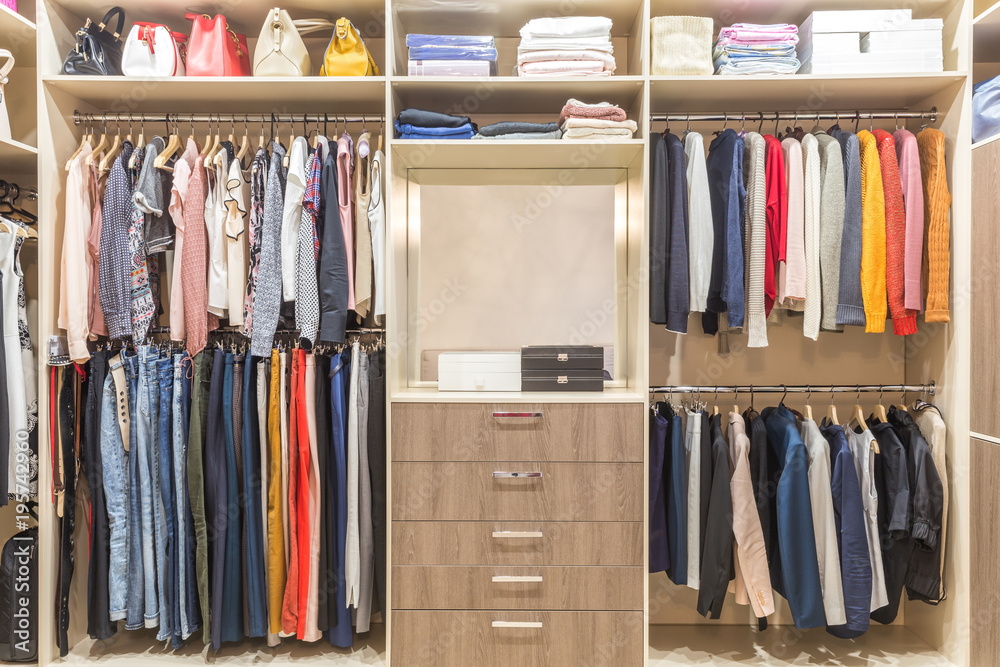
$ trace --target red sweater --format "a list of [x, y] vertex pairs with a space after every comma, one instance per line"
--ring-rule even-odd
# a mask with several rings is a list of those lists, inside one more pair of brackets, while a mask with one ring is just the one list
[[779, 261], [784, 261], [787, 236], [787, 225], [788, 205], [786, 185], [784, 155], [781, 143], [775, 136], [765, 135], [766, 151], [765, 173], [766, 183], [766, 217], [767, 223], [765, 277], [765, 315], [769, 316], [776, 298], [776, 274]]
[[916, 311], [905, 309], [905, 258], [906, 222], [903, 195], [896, 154], [895, 143], [893, 135], [883, 130], [879, 129], [874, 131], [880, 159], [886, 212], [886, 279], [888, 302], [893, 323], [894, 332], [898, 335], [907, 335], [916, 333]]

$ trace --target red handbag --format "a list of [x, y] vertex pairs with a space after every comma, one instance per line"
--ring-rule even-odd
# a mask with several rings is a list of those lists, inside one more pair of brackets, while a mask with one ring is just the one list
[[192, 22], [192, 29], [187, 48], [187, 68], [186, 72], [188, 76], [205, 76], [224, 77], [249, 76], [251, 72], [246, 36], [228, 29], [227, 21], [223, 15], [217, 15], [213, 18], [204, 14], [187, 13], [184, 17]]

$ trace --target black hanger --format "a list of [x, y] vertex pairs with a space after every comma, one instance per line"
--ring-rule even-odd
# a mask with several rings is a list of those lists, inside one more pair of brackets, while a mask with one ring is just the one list
[[21, 191], [19, 186], [15, 183], [9, 183], [5, 181], [0, 181], [4, 188], [4, 192], [0, 199], [0, 215], [15, 216], [20, 216], [22, 222], [29, 224], [33, 224], [37, 223], [38, 219], [36, 215], [15, 205], [18, 199]]

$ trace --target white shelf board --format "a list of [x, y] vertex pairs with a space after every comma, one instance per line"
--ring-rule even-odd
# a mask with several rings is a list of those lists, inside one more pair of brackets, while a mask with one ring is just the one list
[[325, 638], [315, 643], [287, 640], [276, 648], [269, 648], [263, 640], [257, 639], [224, 644], [218, 652], [210, 651], [201, 641], [201, 631], [197, 632], [181, 650], [174, 652], [155, 639], [155, 630], [121, 631], [106, 641], [85, 639], [73, 646], [67, 656], [58, 660], [59, 665], [120, 665], [124, 667], [147, 665], [212, 664], [216, 665], [319, 664], [355, 667], [386, 664], [385, 624], [372, 622], [370, 634], [356, 635], [353, 649], [339, 649], [330, 645]]
[[237, 2], [183, 3], [176, 0], [125, 0], [113, 3], [102, 0], [48, 0], [54, 4], [60, 5], [72, 14], [84, 19], [88, 17], [98, 22], [113, 4], [121, 5], [126, 11], [126, 34], [135, 19], [162, 23], [183, 34], [189, 34], [191, 23], [183, 18], [185, 11], [205, 12], [210, 14], [223, 13], [231, 29], [246, 34], [251, 40], [257, 37], [270, 10], [277, 4], [289, 10], [293, 19], [324, 18], [334, 21], [343, 16], [349, 18], [364, 37], [384, 36], [385, 0], [297, 0], [293, 3], [277, 3], [272, 0], [241, 0]]
[[65, 92], [99, 109], [141, 112], [200, 113], [208, 109], [225, 113], [313, 113], [382, 114], [385, 106], [385, 77], [188, 77], [154, 78], [82, 76], [60, 76], [42, 77], [44, 85]]
[[390, 402], [409, 403], [504, 403], [527, 404], [562, 403], [646, 403], [649, 395], [626, 388], [607, 388], [601, 392], [440, 392], [433, 388], [408, 388], [390, 395]]
[[973, 150], [1000, 140], [1000, 132], [978, 142], [974, 142], [972, 145]]
[[0, 168], [4, 174], [26, 174], [35, 173], [37, 169], [37, 148], [17, 141], [8, 141], [0, 140]]
[[1000, 62], [1000, 1], [977, 16], [973, 22], [973, 60], [977, 63], [985, 63]]
[[36, 26], [31, 20], [3, 6], [0, 6], [0, 47], [11, 51], [15, 60], [15, 67], [25, 67], [34, 68], [36, 63]]
[[521, 27], [533, 18], [556, 16], [605, 16], [613, 21], [612, 35], [627, 36], [637, 18], [643, 11], [643, 2], [639, 0], [574, 0], [570, 2], [563, 0], [393, 0], [393, 11], [400, 21], [404, 33], [411, 33], [491, 35], [497, 37], [517, 37]]
[[641, 94], [645, 78], [639, 76], [526, 78], [513, 76], [491, 77], [391, 77], [391, 89], [398, 95], [403, 107], [415, 107], [471, 115], [475, 121], [475, 114], [538, 113], [551, 114], [554, 122], [568, 99], [576, 98], [589, 103], [605, 101], [617, 104], [627, 111], [633, 108]]
[[731, 0], [651, 0], [651, 16], [685, 15], [714, 17], [717, 25], [729, 25], [736, 22], [773, 23], [791, 23], [799, 25], [815, 10], [850, 10], [880, 8], [911, 8], [913, 18], [926, 18], [934, 16], [953, 3], [953, 0], [910, 0], [905, 3], [874, 3], [870, 0], [777, 0], [753, 0], [749, 2], [735, 2]]
[[925, 643], [911, 630], [902, 625], [880, 626], [873, 621], [870, 631], [857, 640], [844, 640], [833, 637], [820, 628], [804, 631], [784, 626], [772, 626], [759, 634], [745, 625], [650, 625], [649, 630], [649, 667], [664, 667], [676, 665], [712, 665], [716, 667], [757, 664], [779, 667], [795, 665], [841, 665], [845, 667], [868, 667], [872, 665], [892, 665], [896, 667], [952, 667], [952, 663]]
[[652, 113], [726, 111], [802, 111], [803, 118], [808, 118], [809, 111], [863, 110], [898, 110], [911, 109], [923, 100], [945, 89], [959, 85], [967, 77], [964, 72], [859, 76], [855, 75], [807, 75], [689, 76], [651, 77], [650, 84]]

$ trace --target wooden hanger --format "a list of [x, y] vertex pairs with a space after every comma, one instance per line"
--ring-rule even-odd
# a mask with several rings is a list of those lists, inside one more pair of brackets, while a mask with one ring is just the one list
[[121, 152], [123, 146], [120, 131], [120, 123], [116, 122], [116, 126], [118, 130], [113, 143], [101, 161], [99, 167], [99, 172], [105, 172], [109, 171], [119, 152]]
[[102, 130], [102, 133], [97, 145], [92, 148], [90, 155], [86, 158], [85, 163], [88, 167], [93, 165], [103, 151], [104, 151], [110, 146], [109, 141], [105, 126]]
[[888, 423], [887, 410], [883, 402], [883, 392], [880, 385], [879, 402], [875, 407], [873, 412], [874, 416], [879, 423]]
[[813, 420], [813, 416], [812, 407], [810, 402], [811, 396], [811, 387], [807, 387], [807, 396], [804, 408], [804, 412], [805, 418], [809, 420]]
[[[144, 118], [140, 117], [140, 131], [136, 145], [145, 148], [144, 125]], [[138, 164], [138, 152], [134, 150], [130, 157], [128, 165], [129, 169], [135, 169]], [[131, 128], [132, 117], [130, 113], [130, 130]]]
[[92, 140], [92, 133], [88, 134], [86, 127], [84, 127], [84, 132], [81, 138], [80, 144], [78, 147], [67, 161], [64, 170], [69, 171], [72, 163], [81, 153], [88, 142]]
[[174, 155], [181, 149], [182, 145], [179, 133], [179, 129], [175, 124], [173, 132], [169, 135], [167, 143], [163, 151], [160, 152], [154, 161], [154, 165], [157, 169], [161, 169], [171, 172], [174, 170], [167, 164]]
[[833, 424], [839, 424], [840, 422], [838, 416], [837, 409], [834, 402], [835, 394], [834, 392], [831, 392], [830, 404], [828, 408], [827, 417], [829, 421]]
[[266, 144], [265, 133], [265, 129], [266, 119], [262, 113], [261, 118], [261, 131], [259, 137], [257, 149], [258, 150], [264, 149]]
[[221, 145], [221, 141], [219, 124], [219, 120], [217, 118], [216, 135], [210, 135], [210, 139], [206, 141], [206, 144], [212, 143], [210, 149], [206, 150], [204, 163], [204, 167], [207, 169], [213, 166], [215, 156]]
[[[249, 132], [247, 124], [246, 116], [244, 116], [244, 134], [238, 151], [235, 159], [242, 164], [249, 151]], [[235, 116], [234, 121], [235, 123]]]

